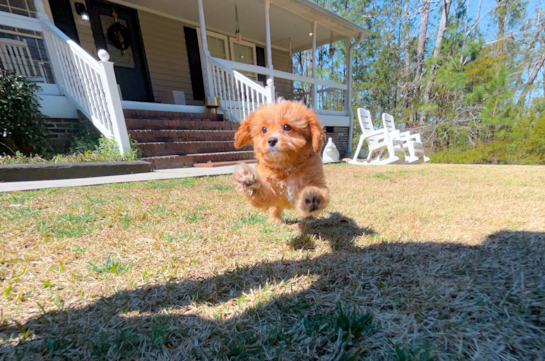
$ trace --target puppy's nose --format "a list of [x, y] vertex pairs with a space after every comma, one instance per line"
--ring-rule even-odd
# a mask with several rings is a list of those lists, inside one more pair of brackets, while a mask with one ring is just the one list
[[270, 137], [268, 140], [268, 142], [269, 146], [273, 147], [277, 144], [278, 140], [278, 138], [276, 137]]

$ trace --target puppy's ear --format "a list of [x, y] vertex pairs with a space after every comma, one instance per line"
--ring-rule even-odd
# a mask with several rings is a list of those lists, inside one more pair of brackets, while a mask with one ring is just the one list
[[322, 149], [323, 143], [325, 137], [325, 133], [321, 124], [318, 119], [316, 114], [312, 111], [308, 110], [306, 118], [309, 124], [312, 140], [312, 144], [314, 152], [318, 153]]
[[251, 141], [250, 128], [249, 126], [252, 121], [253, 117], [252, 115], [249, 115], [240, 125], [238, 130], [235, 135], [235, 143], [234, 145], [236, 149], [238, 149], [246, 145]]

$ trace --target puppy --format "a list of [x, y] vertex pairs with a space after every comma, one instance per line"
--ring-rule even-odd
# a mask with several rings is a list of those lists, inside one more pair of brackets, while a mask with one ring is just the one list
[[252, 143], [258, 163], [255, 169], [243, 163], [237, 165], [233, 175], [237, 191], [255, 207], [269, 211], [269, 222], [279, 224], [283, 222], [282, 214], [285, 209], [296, 209], [304, 221], [311, 220], [328, 206], [329, 200], [329, 190], [325, 181], [320, 152], [325, 134], [316, 114], [300, 102], [285, 101], [274, 104], [263, 105], [245, 119], [241, 124], [235, 135], [235, 145], [237, 149]]

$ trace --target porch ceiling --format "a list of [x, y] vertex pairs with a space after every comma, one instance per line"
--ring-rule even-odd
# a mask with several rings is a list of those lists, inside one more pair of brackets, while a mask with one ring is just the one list
[[[335, 41], [349, 37], [358, 38], [362, 32], [365, 37], [371, 35], [369, 31], [307, 0], [270, 0], [271, 4], [270, 10], [271, 40], [273, 47], [288, 50], [291, 38], [292, 53], [312, 48], [312, 37], [308, 35], [312, 30], [312, 23], [317, 20], [317, 45], [329, 44], [332, 31]], [[235, 3], [237, 4], [239, 17], [240, 29], [244, 40], [265, 44], [266, 40], [265, 17], [265, 0], [204, 0], [205, 21], [208, 29], [232, 36], [235, 32]], [[199, 18], [198, 13], [197, 0], [113, 0], [113, 2], [143, 10], [148, 10], [155, 13], [184, 21], [191, 24], [198, 25]]]

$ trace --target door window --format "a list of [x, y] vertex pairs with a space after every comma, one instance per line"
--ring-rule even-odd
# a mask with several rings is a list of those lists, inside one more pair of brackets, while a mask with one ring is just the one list
[[[229, 58], [228, 54], [227, 37], [223, 35], [213, 32], [207, 31], [207, 37], [208, 49], [212, 57], [226, 60]], [[201, 35], [200, 28], [197, 28], [198, 41], [199, 45], [199, 49], [202, 53]]]
[[[231, 56], [233, 61], [234, 61], [251, 65], [257, 65], [256, 54], [256, 48], [255, 44], [241, 40], [240, 42], [233, 38], [230, 38], [231, 52]], [[257, 74], [252, 72], [241, 72], [251, 78], [257, 81]]]

